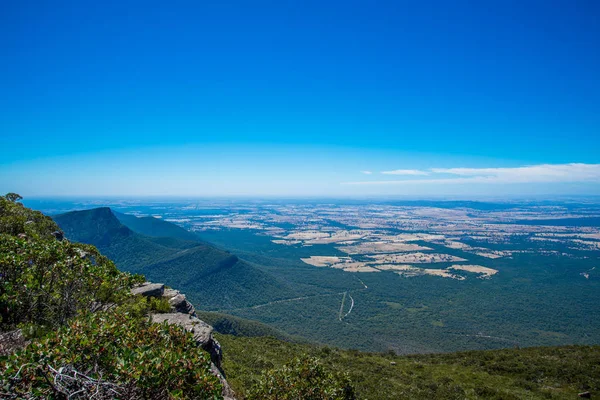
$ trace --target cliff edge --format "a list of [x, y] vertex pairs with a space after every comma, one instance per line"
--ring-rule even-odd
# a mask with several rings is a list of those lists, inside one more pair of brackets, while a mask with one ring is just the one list
[[152, 322], [157, 323], [165, 323], [179, 326], [192, 334], [197, 344], [210, 354], [211, 362], [211, 371], [219, 380], [223, 386], [222, 395], [225, 400], [235, 400], [235, 394], [228, 383], [221, 365], [222, 357], [222, 353], [220, 344], [213, 336], [213, 327], [198, 318], [194, 306], [187, 300], [185, 295], [174, 289], [166, 288], [164, 284], [157, 283], [146, 282], [131, 289], [132, 294], [167, 300], [171, 308], [170, 312], [166, 313], [154, 313], [150, 315]]

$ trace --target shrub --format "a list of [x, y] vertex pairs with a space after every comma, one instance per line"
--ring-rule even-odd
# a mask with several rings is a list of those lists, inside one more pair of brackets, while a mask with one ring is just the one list
[[0, 198], [0, 331], [12, 329], [18, 326], [28, 326], [23, 332], [35, 335], [65, 324], [68, 320], [83, 310], [87, 310], [111, 303], [120, 303], [129, 296], [129, 291], [133, 284], [142, 281], [143, 277], [130, 275], [119, 271], [111, 261], [101, 255], [95, 247], [56, 239], [53, 234], [59, 233], [58, 226], [48, 217], [39, 212], [31, 210], [16, 202], [20, 197], [14, 193]]
[[101, 255], [94, 247], [50, 239], [33, 240], [0, 234], [0, 327], [5, 330], [19, 324], [30, 323], [44, 327], [54, 328], [64, 324], [82, 310], [88, 310], [99, 304], [120, 302], [128, 296], [131, 286], [142, 279], [118, 271], [113, 263]]
[[0, 233], [3, 233], [15, 236], [21, 234], [27, 234], [28, 236], [37, 238], [39, 237], [52, 238], [52, 233], [60, 230], [57, 224], [49, 217], [38, 211], [35, 211], [25, 207], [16, 201], [22, 199], [18, 194], [10, 193], [5, 196], [0, 196]]
[[278, 369], [264, 371], [259, 381], [249, 392], [248, 399], [281, 400], [294, 400], [298, 399], [309, 400], [348, 400], [355, 399], [354, 390], [348, 377], [344, 374], [334, 373], [326, 369], [316, 358], [305, 356], [298, 358]]
[[[211, 374], [210, 358], [195, 342], [192, 335], [180, 327], [166, 324], [153, 324], [146, 318], [140, 318], [118, 312], [98, 312], [81, 316], [71, 321], [69, 325], [41, 340], [35, 341], [25, 348], [0, 362], [0, 372], [3, 391], [13, 394], [16, 399], [33, 395], [44, 398], [61, 398], [77, 390], [82, 390], [78, 398], [86, 398], [100, 387], [111, 388], [115, 397], [120, 397], [132, 387], [143, 398], [161, 399], [172, 398], [199, 399], [220, 398], [221, 386], [218, 378]], [[80, 382], [73, 382], [68, 376], [80, 376]], [[88, 384], [99, 380], [105, 384]], [[67, 381], [70, 385], [60, 383]]]

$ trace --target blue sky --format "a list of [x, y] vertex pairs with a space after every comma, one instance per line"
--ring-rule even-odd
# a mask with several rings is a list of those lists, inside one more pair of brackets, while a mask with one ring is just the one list
[[292, 196], [570, 194], [600, 194], [600, 3], [593, 1], [455, 1], [434, 2], [370, 1], [278, 1], [155, 2], [21, 1], [0, 4], [0, 40], [3, 60], [0, 70], [0, 191], [15, 191], [27, 196], [58, 195], [275, 195]]

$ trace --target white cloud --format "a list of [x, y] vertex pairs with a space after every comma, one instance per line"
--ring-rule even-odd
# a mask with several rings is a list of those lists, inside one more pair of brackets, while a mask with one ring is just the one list
[[[359, 185], [394, 185], [417, 184], [453, 184], [476, 183], [501, 184], [522, 183], [564, 183], [587, 182], [600, 182], [600, 164], [568, 163], [570, 164], [545, 164], [507, 168], [430, 168], [431, 178], [423, 179], [411, 179], [387, 181], [351, 182], [346, 184]], [[425, 175], [423, 174], [409, 174], [403, 175]], [[386, 171], [391, 174], [396, 171]], [[415, 171], [413, 170], [398, 170], [402, 171]], [[453, 177], [446, 176], [453, 175]]]
[[364, 170], [365, 171], [361, 171], [361, 173], [367, 175], [371, 175], [372, 173], [372, 171]]
[[407, 175], [414, 176], [429, 175], [429, 172], [420, 170], [408, 169], [397, 169], [399, 170], [383, 171], [382, 170], [381, 174], [392, 175]]

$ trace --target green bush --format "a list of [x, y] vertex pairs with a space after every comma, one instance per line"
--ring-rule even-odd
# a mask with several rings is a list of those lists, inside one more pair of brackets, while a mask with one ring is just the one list
[[59, 241], [51, 234], [59, 229], [52, 220], [42, 214], [23, 207], [20, 203], [15, 203], [0, 196], [0, 330], [6, 330], [25, 325], [29, 327], [24, 333], [42, 332], [62, 325], [80, 312], [112, 303], [122, 303], [129, 295], [129, 291], [133, 284], [143, 281], [143, 277], [128, 274], [120, 272], [112, 262], [100, 254], [94, 246], [72, 243], [66, 240]]
[[[43, 339], [34, 342], [24, 349], [0, 361], [0, 372], [3, 391], [11, 393], [16, 397], [25, 397], [33, 395], [44, 398], [62, 398], [56, 381], [57, 371], [74, 370], [86, 378], [99, 379], [112, 385], [113, 390], [122, 395], [127, 388], [134, 387], [140, 397], [153, 399], [168, 398], [204, 399], [220, 398], [221, 388], [220, 382], [210, 371], [210, 358], [195, 342], [192, 335], [178, 326], [150, 323], [147, 318], [140, 318], [118, 312], [99, 312], [85, 315], [72, 320], [69, 325]], [[85, 392], [80, 398], [87, 398], [90, 392]]]
[[355, 398], [354, 390], [347, 375], [332, 372], [326, 369], [316, 358], [304, 356], [296, 359], [280, 368], [265, 371], [258, 382], [249, 392], [248, 399], [275, 400], [350, 400]]
[[10, 193], [5, 196], [0, 196], [0, 233], [8, 234], [15, 236], [21, 234], [25, 234], [31, 237], [37, 238], [41, 237], [46, 238], [52, 238], [52, 233], [60, 230], [53, 220], [42, 213], [25, 207], [17, 201], [21, 199], [18, 194]]
[[53, 328], [64, 324], [82, 310], [88, 310], [101, 303], [118, 303], [128, 296], [131, 286], [142, 279], [118, 271], [112, 262], [100, 255], [96, 249], [91, 246], [70, 244], [69, 242], [46, 239], [34, 240], [0, 234], [0, 327], [4, 329], [24, 323], [32, 323]]
[[221, 397], [221, 383], [211, 372], [210, 357], [197, 344], [191, 334], [176, 326], [151, 324], [147, 313], [171, 311], [167, 299], [150, 299], [131, 295], [130, 290], [133, 285], [145, 281], [144, 277], [120, 272], [112, 261], [105, 257], [93, 246], [58, 240], [62, 234], [51, 219], [18, 203], [21, 196], [10, 194], [0, 198], [0, 333], [20, 327], [26, 335], [35, 339], [26, 347], [0, 359], [0, 397], [14, 399], [20, 398], [79, 399], [95, 398], [212, 399]]

